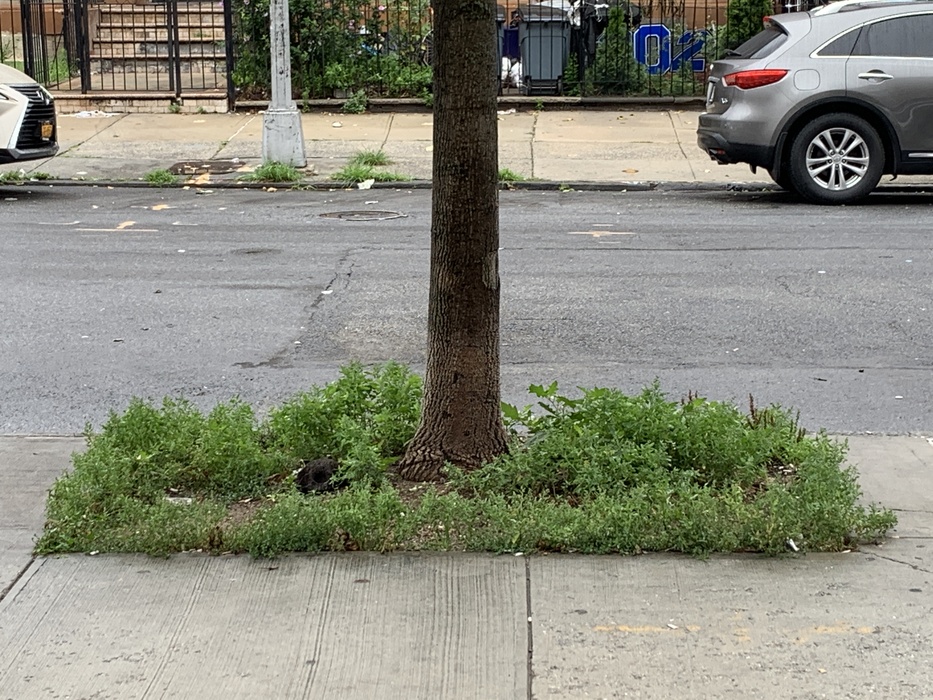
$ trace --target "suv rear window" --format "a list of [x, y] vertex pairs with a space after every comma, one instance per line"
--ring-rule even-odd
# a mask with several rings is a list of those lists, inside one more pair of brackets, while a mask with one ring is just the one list
[[769, 24], [766, 28], [735, 49], [727, 52], [725, 57], [734, 58], [755, 59], [768, 56], [786, 41], [787, 35], [779, 25]]

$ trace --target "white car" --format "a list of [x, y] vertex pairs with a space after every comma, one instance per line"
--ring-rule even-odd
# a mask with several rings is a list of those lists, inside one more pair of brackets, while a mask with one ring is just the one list
[[27, 75], [5, 64], [0, 64], [0, 164], [47, 158], [55, 155], [58, 150], [55, 106], [53, 98], [48, 91]]

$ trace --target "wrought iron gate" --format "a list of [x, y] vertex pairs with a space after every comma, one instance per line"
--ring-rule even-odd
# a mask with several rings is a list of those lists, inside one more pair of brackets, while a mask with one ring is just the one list
[[20, 68], [44, 85], [60, 93], [101, 94], [137, 94], [157, 93], [181, 97], [187, 94], [233, 96], [232, 75], [233, 59], [231, 0], [161, 0], [0, 0], [0, 60]]

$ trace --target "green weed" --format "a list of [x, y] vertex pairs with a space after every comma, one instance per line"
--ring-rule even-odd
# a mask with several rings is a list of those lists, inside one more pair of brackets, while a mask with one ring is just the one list
[[515, 182], [524, 181], [525, 177], [507, 168], [500, 168], [498, 174], [498, 178], [500, 182]]
[[149, 172], [144, 176], [144, 180], [148, 183], [160, 187], [173, 185], [177, 183], [177, 177], [169, 171], [164, 169], [159, 169]]
[[35, 172], [27, 173], [24, 169], [12, 170], [0, 172], [0, 184], [22, 184], [31, 181], [43, 181], [53, 179], [50, 174], [42, 172]]
[[342, 183], [353, 184], [366, 181], [371, 179], [377, 182], [402, 182], [412, 180], [409, 176], [393, 172], [388, 172], [375, 169], [373, 166], [360, 163], [351, 162], [341, 169], [331, 175], [331, 179]]
[[291, 165], [274, 161], [268, 161], [257, 167], [255, 171], [241, 178], [246, 181], [272, 183], [296, 183], [302, 181], [302, 174], [298, 169]]
[[357, 165], [373, 167], [384, 166], [390, 165], [392, 161], [388, 157], [382, 150], [375, 151], [369, 150], [360, 151], [353, 156], [350, 161], [350, 165]]

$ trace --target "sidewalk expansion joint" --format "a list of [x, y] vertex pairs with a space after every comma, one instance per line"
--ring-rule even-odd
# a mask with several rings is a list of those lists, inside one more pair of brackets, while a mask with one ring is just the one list
[[533, 700], [534, 696], [533, 691], [533, 679], [534, 675], [533, 666], [533, 621], [532, 612], [530, 559], [526, 555], [524, 558], [525, 568], [526, 604], [527, 632], [527, 700]]
[[7, 587], [1, 590], [0, 591], [0, 603], [4, 600], [8, 594], [12, 591], [36, 560], [36, 556], [32, 555], [27, 563], [17, 574]]

